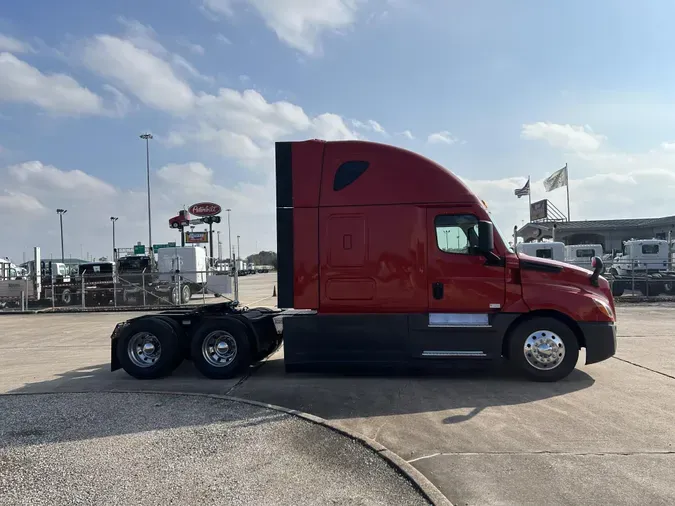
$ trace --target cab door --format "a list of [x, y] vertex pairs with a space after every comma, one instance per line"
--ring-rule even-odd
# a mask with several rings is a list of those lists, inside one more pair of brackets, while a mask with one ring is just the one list
[[505, 267], [503, 262], [489, 262], [478, 250], [478, 218], [467, 209], [449, 208], [428, 208], [427, 213], [428, 263], [428, 303], [431, 322], [434, 317], [447, 320], [446, 324], [471, 325], [480, 325], [483, 321], [487, 324], [488, 314], [499, 311], [505, 302]]

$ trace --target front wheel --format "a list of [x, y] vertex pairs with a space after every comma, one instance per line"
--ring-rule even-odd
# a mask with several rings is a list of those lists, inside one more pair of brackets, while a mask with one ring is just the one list
[[232, 378], [249, 366], [251, 361], [251, 348], [245, 328], [239, 322], [223, 319], [204, 323], [195, 333], [192, 339], [190, 355], [197, 369], [205, 376], [212, 379], [223, 379]]
[[537, 317], [525, 321], [517, 326], [511, 334], [509, 344], [509, 361], [530, 379], [537, 381], [550, 382], [562, 379], [569, 375], [575, 367], [579, 356], [579, 344], [573, 331], [565, 324], [555, 318], [545, 317]]

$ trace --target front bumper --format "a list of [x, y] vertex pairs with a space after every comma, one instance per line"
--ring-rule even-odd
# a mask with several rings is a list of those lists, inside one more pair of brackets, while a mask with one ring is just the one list
[[616, 353], [617, 343], [616, 336], [617, 330], [614, 322], [577, 322], [583, 335], [586, 346], [586, 364], [593, 364], [607, 359], [611, 357]]

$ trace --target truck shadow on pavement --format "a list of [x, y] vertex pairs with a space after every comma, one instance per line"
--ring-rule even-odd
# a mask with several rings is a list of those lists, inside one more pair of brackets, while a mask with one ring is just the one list
[[126, 391], [172, 392], [226, 395], [268, 403], [311, 413], [326, 419], [336, 420], [459, 410], [441, 419], [443, 424], [460, 424], [474, 418], [489, 407], [526, 404], [583, 390], [594, 385], [594, 379], [578, 368], [567, 378], [555, 383], [538, 383], [522, 379], [502, 364], [488, 368], [468, 370], [441, 368], [420, 371], [369, 368], [365, 369], [342, 368], [319, 372], [285, 373], [283, 359], [274, 357], [251, 369], [245, 376], [228, 380], [209, 380], [201, 376], [187, 360], [171, 376], [156, 380], [136, 380], [120, 370], [111, 373], [108, 363], [71, 370], [49, 380], [25, 384], [10, 393], [95, 392]]

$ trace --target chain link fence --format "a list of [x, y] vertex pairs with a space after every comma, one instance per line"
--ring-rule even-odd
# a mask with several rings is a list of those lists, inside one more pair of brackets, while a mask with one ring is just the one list
[[85, 272], [77, 276], [54, 278], [44, 278], [38, 293], [34, 283], [29, 279], [21, 279], [12, 282], [12, 291], [5, 297], [0, 297], [0, 309], [6, 312], [11, 311], [53, 310], [66, 311], [152, 309], [160, 309], [219, 302], [233, 298], [234, 279], [231, 273], [215, 271], [187, 271], [168, 273], [144, 272], [119, 275], [115, 273]]

